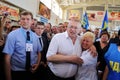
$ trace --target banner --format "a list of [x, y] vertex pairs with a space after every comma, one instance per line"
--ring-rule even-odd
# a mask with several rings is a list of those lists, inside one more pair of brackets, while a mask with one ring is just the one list
[[103, 19], [104, 15], [104, 11], [87, 11], [88, 19], [90, 21], [94, 21], [101, 22]]
[[0, 2], [0, 15], [9, 15], [11, 20], [17, 20], [18, 22], [19, 18], [19, 8], [14, 7], [6, 4], [2, 2]]
[[108, 16], [110, 17], [107, 19], [112, 20], [120, 20], [120, 12], [112, 11], [110, 12], [109, 12]]
[[41, 2], [39, 4], [39, 9], [38, 14], [48, 19], [50, 19], [50, 18], [51, 14], [50, 16], [51, 10]]
[[[106, 12], [102, 11], [87, 11], [88, 19], [90, 21], [94, 21], [101, 22], [102, 21], [104, 17], [104, 13]], [[118, 21], [119, 20], [120, 22], [120, 12], [118, 11], [109, 11], [107, 12], [108, 14], [108, 20], [112, 21], [113, 20], [117, 20]]]
[[81, 18], [81, 15], [80, 10], [68, 10], [68, 19], [71, 19], [69, 18], [74, 17], [78, 20], [82, 19]]
[[40, 19], [40, 21], [44, 23], [48, 23], [48, 19], [45, 18], [41, 16]]

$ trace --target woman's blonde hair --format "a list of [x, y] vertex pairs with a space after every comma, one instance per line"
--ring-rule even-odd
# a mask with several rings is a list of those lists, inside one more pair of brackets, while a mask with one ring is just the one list
[[95, 34], [91, 32], [87, 32], [83, 34], [82, 39], [87, 38], [85, 37], [90, 38], [91, 38], [94, 43], [95, 39]]

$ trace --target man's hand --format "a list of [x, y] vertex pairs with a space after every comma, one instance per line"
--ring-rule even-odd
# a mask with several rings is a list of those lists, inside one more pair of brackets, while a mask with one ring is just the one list
[[83, 61], [80, 57], [72, 55], [71, 56], [70, 58], [72, 63], [78, 64], [82, 64], [83, 62]]
[[34, 73], [37, 69], [39, 65], [37, 64], [36, 64], [32, 65], [32, 67], [31, 72]]

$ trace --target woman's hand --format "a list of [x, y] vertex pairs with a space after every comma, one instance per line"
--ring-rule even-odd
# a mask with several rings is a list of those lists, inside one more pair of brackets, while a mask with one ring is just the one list
[[92, 56], [95, 57], [98, 55], [96, 49], [94, 45], [93, 45], [89, 48], [89, 52], [90, 51]]

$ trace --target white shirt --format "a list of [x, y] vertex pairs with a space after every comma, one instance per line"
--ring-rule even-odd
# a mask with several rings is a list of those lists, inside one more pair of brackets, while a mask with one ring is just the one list
[[81, 57], [79, 58], [83, 59], [83, 62], [85, 62], [81, 65], [94, 65], [95, 64], [96, 66], [97, 60], [97, 56], [95, 57], [92, 56], [90, 52], [89, 53], [87, 49], [86, 51], [83, 51]]
[[[73, 43], [70, 37], [69, 37], [67, 32], [63, 32], [63, 33], [56, 34], [52, 39], [49, 46], [47, 54], [47, 58], [48, 57], [57, 53], [57, 52], [60, 53], [67, 55], [75, 55], [80, 56], [81, 54], [80, 38], [81, 37], [77, 37], [75, 44], [73, 46]], [[57, 62], [57, 64], [50, 62], [49, 61], [48, 65], [52, 71], [55, 75], [60, 77], [65, 78], [71, 77], [75, 75], [77, 71], [77, 66], [76, 64], [68, 63], [60, 63], [58, 64]]]
[[97, 60], [97, 56], [95, 57], [92, 56], [90, 52], [89, 53], [87, 49], [86, 51], [83, 51], [81, 57], [79, 58], [83, 59], [83, 63], [81, 67], [81, 64], [78, 68], [78, 71], [75, 77], [75, 80], [97, 80], [97, 73], [96, 68]]

